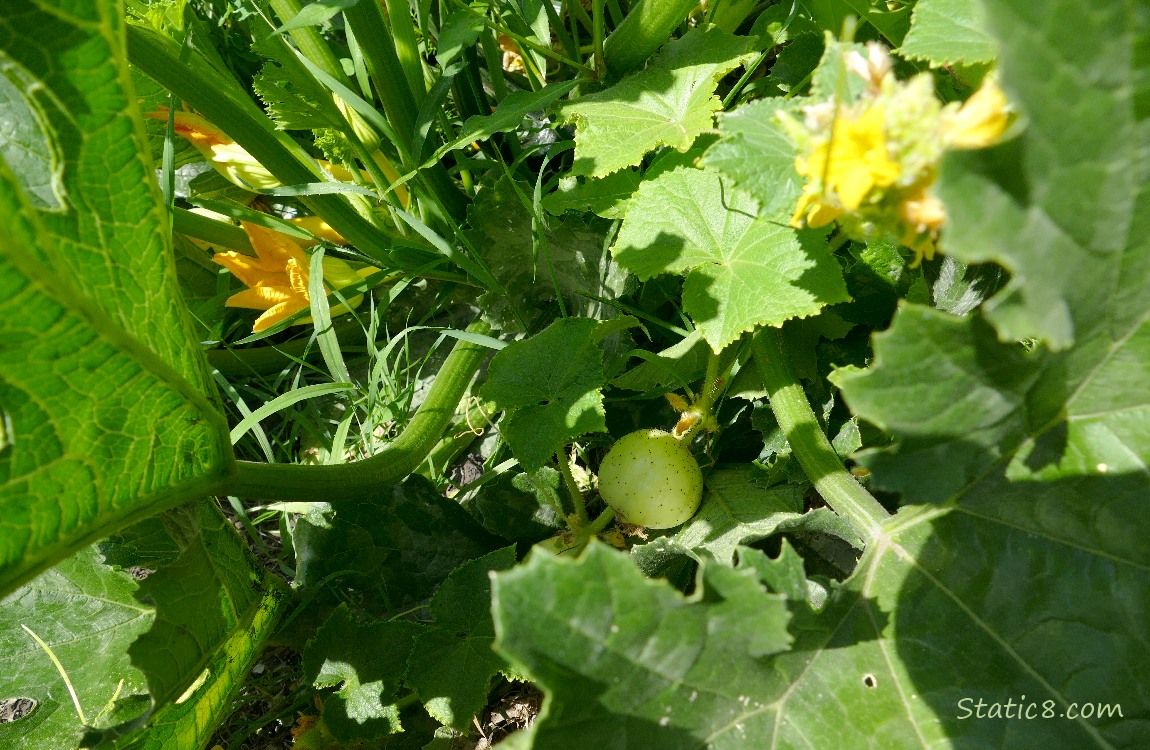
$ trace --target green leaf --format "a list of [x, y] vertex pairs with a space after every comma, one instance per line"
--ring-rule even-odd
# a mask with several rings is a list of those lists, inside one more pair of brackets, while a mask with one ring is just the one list
[[510, 569], [515, 563], [515, 547], [507, 547], [465, 564], [447, 578], [431, 600], [431, 613], [437, 628], [418, 636], [408, 664], [408, 684], [418, 692], [428, 713], [444, 725], [464, 731], [486, 703], [491, 680], [499, 671], [510, 671], [507, 662], [492, 650], [495, 635], [490, 610], [490, 572]]
[[502, 542], [485, 531], [455, 502], [440, 495], [429, 481], [420, 476], [414, 475], [368, 500], [345, 501], [334, 506], [334, 515], [315, 509], [298, 523], [295, 538], [298, 566], [297, 579], [304, 588], [318, 585], [331, 575], [340, 574], [331, 585], [352, 593], [365, 610], [379, 617], [414, 605], [427, 598], [448, 575], [461, 564], [502, 546]]
[[39, 112], [53, 153], [59, 158], [58, 210], [37, 209], [9, 169], [23, 166], [0, 164], [0, 403], [12, 426], [11, 446], [0, 454], [0, 501], [7, 519], [0, 533], [0, 592], [5, 592], [84, 545], [140, 518], [210, 492], [230, 469], [231, 453], [222, 418], [205, 394], [214, 392], [198, 339], [181, 302], [168, 235], [158, 229], [166, 222], [144, 138], [130, 93], [120, 13], [111, 2], [95, 2], [62, 9], [30, 5], [2, 14], [0, 37], [8, 80], [15, 83], [29, 110]]
[[721, 77], [742, 64], [753, 46], [753, 39], [733, 36], [715, 28], [693, 30], [671, 43], [642, 71], [601, 92], [577, 98], [562, 108], [563, 117], [577, 125], [574, 174], [602, 177], [625, 167], [638, 165], [646, 153], [660, 146], [670, 146], [685, 152], [698, 135], [712, 128], [714, 115], [723, 105], [713, 94]]
[[789, 102], [773, 98], [751, 102], [720, 118], [721, 140], [709, 149], [704, 156], [703, 163], [731, 178], [738, 187], [755, 197], [760, 203], [760, 215], [772, 217], [784, 223], [788, 221], [802, 191], [803, 181], [794, 169], [796, 151], [794, 145], [775, 120], [776, 113], [782, 109], [790, 109]]
[[[790, 601], [805, 602], [818, 610], [825, 602], [825, 592], [806, 578], [802, 557], [793, 548], [785, 538], [781, 542], [779, 554], [776, 558], [770, 558], [760, 550], [746, 547], [737, 547], [737, 553], [740, 567], [751, 567], [755, 570], [760, 581], [771, 591], [782, 594]], [[812, 596], [817, 591], [822, 601], [816, 603]]]
[[361, 622], [355, 619], [346, 604], [341, 604], [306, 645], [303, 656], [303, 669], [306, 679], [316, 688], [339, 687], [335, 693], [324, 699], [323, 720], [333, 737], [343, 742], [366, 740], [402, 731], [398, 707], [393, 704], [401, 686], [415, 638], [424, 628], [416, 623], [404, 621], [385, 621]]
[[482, 3], [478, 13], [471, 10], [459, 9], [451, 11], [444, 20], [437, 40], [436, 61], [441, 70], [445, 70], [451, 63], [466, 48], [473, 47], [485, 27], [483, 13], [487, 3]]
[[698, 555], [701, 549], [723, 564], [733, 565], [737, 546], [755, 542], [780, 532], [798, 529], [831, 533], [861, 548], [862, 542], [842, 519], [825, 507], [803, 513], [803, 497], [806, 487], [794, 484], [769, 485], [769, 477], [765, 470], [753, 465], [715, 471], [706, 478], [704, 500], [696, 516], [672, 537], [672, 542], [678, 547]]
[[157, 707], [174, 701], [196, 680], [212, 661], [218, 651], [237, 631], [246, 630], [261, 605], [261, 578], [244, 540], [213, 501], [200, 501], [168, 512], [163, 518], [164, 526], [180, 551], [179, 556], [142, 580], [137, 597], [155, 608], [155, 621], [151, 629], [129, 648], [133, 664], [146, 675], [150, 691]]
[[496, 648], [522, 667], [545, 688], [549, 696], [534, 727], [535, 747], [624, 747], [683, 748], [704, 746], [730, 748], [767, 747], [767, 736], [749, 734], [748, 727], [769, 720], [762, 698], [775, 678], [768, 656], [787, 648], [791, 639], [786, 630], [788, 615], [783, 596], [763, 592], [753, 569], [734, 570], [718, 565], [705, 565], [696, 596], [685, 598], [663, 581], [646, 580], [624, 554], [594, 542], [576, 561], [534, 552], [525, 564], [494, 576], [492, 608], [497, 636]]
[[269, 59], [252, 81], [252, 89], [264, 103], [269, 117], [283, 130], [329, 128], [338, 128], [345, 125], [330, 93], [303, 68], [281, 39], [273, 36], [256, 45], [257, 52]]
[[533, 543], [541, 541], [566, 525], [559, 494], [562, 481], [558, 471], [549, 467], [544, 467], [531, 475], [521, 472], [512, 476], [509, 472], [481, 485], [469, 506], [485, 528], [511, 541]]
[[148, 731], [115, 743], [116, 750], [170, 750], [174, 748], [203, 748], [216, 730], [235, 711], [235, 702], [260, 657], [270, 637], [276, 632], [281, 618], [291, 601], [270, 573], [265, 579], [267, 585], [259, 606], [241, 628], [232, 631], [225, 642], [218, 645], [203, 673], [205, 679], [185, 700], [162, 707], [150, 716]]
[[813, 315], [825, 305], [848, 299], [840, 270], [820, 232], [794, 230], [757, 214], [758, 202], [734, 188], [715, 171], [679, 168], [640, 185], [613, 250], [616, 260], [644, 279], [663, 273], [686, 273], [682, 303], [715, 352], [759, 325], [779, 326], [788, 319]]
[[612, 219], [620, 219], [624, 217], [630, 197], [638, 187], [641, 179], [637, 169], [622, 169], [601, 179], [581, 178], [570, 176], [561, 178], [555, 191], [543, 198], [542, 203], [545, 209], [552, 214], [561, 215], [567, 211], [590, 211], [603, 218]]
[[[574, 216], [542, 223], [542, 217], [535, 218], [520, 196], [531, 196], [531, 189], [503, 178], [491, 188], [480, 193], [468, 212], [471, 241], [480, 251], [492, 274], [506, 289], [513, 290], [529, 328], [545, 315], [547, 309], [560, 306], [567, 314], [606, 319], [615, 314], [610, 306], [593, 298], [612, 300], [630, 291], [632, 279], [628, 273], [613, 261], [606, 247], [607, 223], [593, 219], [589, 222]], [[495, 327], [508, 332], [520, 332], [522, 328], [509, 301], [497, 292], [486, 292], [478, 300], [485, 316]]]
[[[946, 253], [966, 262], [997, 261], [1011, 271], [1011, 282], [984, 307], [1002, 340], [1041, 339], [1057, 350], [1090, 338], [1103, 319], [1116, 312], [1121, 319], [1131, 314], [1113, 301], [1130, 277], [1128, 255], [1145, 242], [1145, 171], [1147, 142], [1144, 113], [1150, 94], [1137, 84], [1147, 61], [1133, 57], [1147, 34], [1137, 13], [1122, 3], [1082, 9], [1082, 19], [1062, 15], [1049, 29], [1044, 16], [1015, 8], [987, 6], [990, 27], [1003, 45], [1000, 61], [1002, 84], [1010, 99], [1028, 118], [1023, 134], [995, 149], [951, 155], [943, 164], [939, 193], [951, 218], [941, 242]], [[1075, 38], [1072, 50], [1050, 39]]]
[[677, 343], [657, 353], [644, 352], [641, 356], [645, 361], [612, 380], [612, 384], [617, 387], [637, 391], [645, 391], [666, 388], [676, 390], [684, 386], [688, 387], [703, 376], [711, 352], [699, 329], [695, 329]]
[[991, 63], [995, 58], [995, 43], [985, 32], [986, 22], [982, 1], [978, 0], [922, 0], [914, 6], [910, 29], [898, 51], [906, 58], [926, 60], [933, 66], [961, 64]]
[[[905, 439], [892, 453], [862, 459], [878, 476], [880, 487], [902, 492], [907, 502], [943, 502], [967, 486], [1019, 444], [1029, 430], [1042, 428], [1047, 420], [1056, 414], [1060, 404], [1033, 400], [1047, 388], [1039, 389], [1043, 355], [1027, 352], [1020, 346], [1002, 345], [982, 318], [960, 319], [922, 306], [907, 306], [901, 310], [890, 330], [874, 337], [875, 363], [866, 371], [842, 370], [831, 380], [841, 388], [852, 412]], [[1055, 399], [1066, 398], [1054, 392]]]
[[0, 746], [14, 750], [76, 747], [84, 730], [63, 679], [49, 656], [21, 626], [25, 626], [46, 642], [67, 673], [88, 722], [102, 728], [131, 719], [148, 710], [150, 702], [143, 674], [129, 664], [127, 646], [151, 625], [154, 612], [134, 599], [136, 584], [128, 574], [115, 572], [102, 563], [96, 549], [88, 548], [59, 564], [0, 601], [0, 698], [28, 697], [38, 704], [29, 715], [12, 723], [0, 724]]
[[492, 401], [498, 409], [509, 412], [501, 423], [501, 433], [524, 468], [533, 471], [551, 462], [558, 451], [573, 438], [589, 433], [606, 431], [606, 426], [601, 389], [606, 380], [602, 348], [593, 337], [600, 321], [583, 318], [562, 318], [533, 337], [512, 343], [497, 353], [490, 363], [488, 377], [480, 391], [482, 398]]

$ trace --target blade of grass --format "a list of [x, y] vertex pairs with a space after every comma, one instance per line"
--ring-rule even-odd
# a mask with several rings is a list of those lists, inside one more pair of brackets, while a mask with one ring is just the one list
[[309, 282], [310, 310], [314, 328], [314, 333], [325, 364], [333, 380], [339, 382], [351, 382], [351, 377], [343, 357], [339, 342], [331, 322], [330, 308], [327, 299], [327, 291], [324, 281], [324, 250], [321, 245], [311, 254]]
[[357, 387], [348, 381], [338, 383], [316, 384], [297, 388], [281, 395], [264, 404], [246, 416], [231, 430], [230, 435], [233, 445], [237, 443], [247, 432], [264, 419], [308, 399], [331, 394], [353, 390]]

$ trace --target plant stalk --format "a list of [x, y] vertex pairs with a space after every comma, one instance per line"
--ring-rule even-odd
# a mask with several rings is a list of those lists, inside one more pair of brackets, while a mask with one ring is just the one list
[[[377, 494], [417, 469], [431, 452], [450, 423], [475, 374], [490, 354], [490, 350], [482, 345], [459, 340], [437, 375], [425, 399], [401, 435], [379, 453], [365, 460], [346, 464], [318, 465], [272, 464], [238, 461], [233, 474], [224, 482], [222, 494], [262, 500], [313, 500], [334, 501]], [[486, 336], [491, 332], [490, 325], [477, 321], [466, 330]]]
[[616, 80], [629, 72], [638, 68], [664, 44], [675, 30], [698, 4], [697, 0], [638, 0], [604, 43], [603, 54], [609, 77]]
[[768, 393], [770, 406], [800, 465], [819, 493], [833, 510], [848, 520], [866, 542], [876, 537], [883, 522], [889, 515], [873, 496], [855, 480], [845, 468], [819, 426], [797, 375], [786, 354], [781, 329], [765, 328], [755, 334], [752, 345], [753, 353]]
[[[346, 85], [350, 84], [338, 59], [321, 34], [317, 26], [304, 26], [288, 32], [299, 48], [300, 52], [331, 76]], [[298, 0], [270, 0], [270, 6], [282, 24], [286, 24], [295, 18], [303, 8], [303, 4]]]
[[570, 495], [576, 516], [581, 526], [586, 524], [589, 520], [587, 513], [583, 496], [573, 475], [570, 465], [570, 461], [561, 450], [555, 455], [567, 490]]

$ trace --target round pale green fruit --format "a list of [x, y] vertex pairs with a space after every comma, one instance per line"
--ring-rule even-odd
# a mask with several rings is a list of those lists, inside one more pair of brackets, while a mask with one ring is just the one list
[[625, 522], [644, 527], [659, 529], [677, 526], [690, 519], [697, 510], [702, 498], [703, 480], [699, 466], [684, 443], [665, 431], [654, 429], [645, 429], [628, 434], [616, 442], [602, 461], [598, 477], [600, 492], [604, 500]]

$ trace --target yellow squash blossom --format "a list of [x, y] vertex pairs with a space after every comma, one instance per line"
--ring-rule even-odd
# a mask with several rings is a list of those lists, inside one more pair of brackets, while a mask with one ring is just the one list
[[[254, 257], [234, 251], [215, 254], [212, 261], [226, 268], [249, 288], [229, 297], [226, 306], [264, 311], [253, 324], [253, 332], [259, 332], [279, 323], [294, 314], [310, 307], [309, 282], [309, 260], [301, 247], [284, 234], [243, 221], [243, 226], [256, 253]], [[323, 262], [325, 287], [330, 290], [338, 290], [360, 281], [379, 269], [369, 266], [357, 271], [341, 259], [325, 256]], [[341, 304], [330, 309], [333, 316], [348, 311], [347, 307]], [[362, 300], [362, 294], [348, 300], [350, 307], [355, 308]], [[297, 324], [311, 323], [310, 318], [303, 318]]]
[[944, 112], [941, 123], [943, 138], [949, 147], [957, 149], [975, 149], [988, 147], [997, 143], [1006, 129], [1010, 118], [1009, 105], [1005, 95], [993, 78], [987, 77], [977, 91], [956, 111]]
[[[187, 140], [198, 150], [217, 172], [239, 187], [256, 192], [282, 187], [283, 183], [277, 179], [247, 151], [217, 127], [202, 117], [191, 112], [177, 111], [174, 115], [174, 132]], [[345, 168], [318, 158], [317, 163], [339, 182], [354, 182], [354, 176]], [[165, 121], [169, 118], [165, 107], [156, 112], [146, 113], [147, 117]], [[368, 182], [371, 177], [363, 173]]]
[[[845, 110], [839, 110], [829, 141], [819, 144], [808, 157], [797, 156], [795, 164], [797, 172], [809, 179], [792, 220], [793, 225], [822, 226], [837, 218], [845, 211], [857, 211], [871, 190], [892, 185], [900, 175], [899, 165], [888, 155], [882, 111], [876, 107], [870, 107], [853, 120]], [[833, 191], [838, 203], [822, 201], [828, 191]]]
[[[244, 149], [220, 129], [202, 117], [186, 111], [176, 111], [173, 116], [175, 133], [189, 141], [220, 174], [237, 186], [250, 190], [257, 191], [282, 187], [282, 183]], [[169, 113], [166, 107], [156, 112], [146, 113], [147, 117], [167, 121]]]
[[345, 238], [329, 225], [325, 220], [318, 216], [304, 216], [290, 219], [290, 222], [314, 235], [318, 240], [301, 240], [301, 244], [305, 247], [310, 247], [316, 244], [320, 240], [325, 240], [337, 244], [348, 244]]

